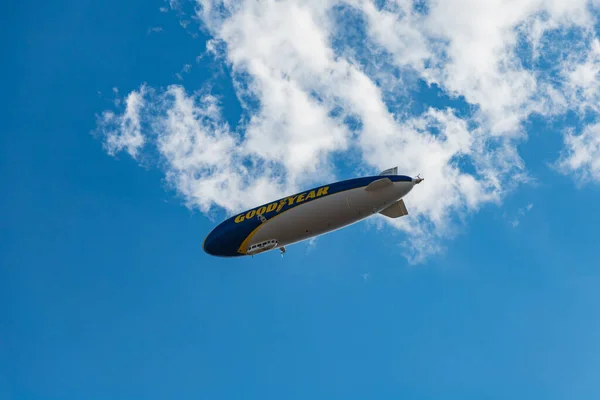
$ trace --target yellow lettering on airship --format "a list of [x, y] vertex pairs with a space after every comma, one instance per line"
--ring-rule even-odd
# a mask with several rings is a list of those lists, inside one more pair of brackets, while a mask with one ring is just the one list
[[327, 186], [319, 189], [317, 193], [317, 197], [323, 196], [328, 194], [328, 191], [329, 187]]
[[239, 214], [234, 220], [236, 224], [244, 221], [247, 219], [251, 219], [256, 215], [261, 215], [275, 212], [280, 213], [285, 206], [290, 206], [319, 197], [328, 195], [329, 186], [319, 188], [315, 194], [315, 190], [311, 190], [310, 192], [287, 197], [276, 202], [271, 203], [267, 206], [262, 206], [257, 209], [250, 210], [245, 214]]
[[281, 200], [277, 208], [276, 212], [279, 213], [281, 210], [285, 205], [287, 201], [287, 197], [286, 199]]

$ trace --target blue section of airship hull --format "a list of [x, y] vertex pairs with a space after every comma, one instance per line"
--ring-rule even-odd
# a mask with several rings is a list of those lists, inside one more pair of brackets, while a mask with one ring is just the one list
[[227, 219], [211, 231], [203, 243], [203, 250], [208, 254], [221, 257], [233, 257], [245, 255], [237, 251], [245, 238], [252, 230], [242, 238], [245, 230], [237, 229], [236, 224], [229, 224]]
[[[238, 224], [235, 221], [236, 216], [247, 213], [247, 211], [254, 210], [282, 200], [289, 196], [253, 208], [235, 215], [224, 221], [212, 230], [206, 238], [203, 244], [203, 250], [208, 254], [221, 257], [235, 257], [245, 255], [237, 251], [244, 241], [262, 222], [256, 217], [246, 219]], [[297, 193], [304, 193], [324, 187], [328, 186], [328, 196], [337, 193], [366, 186], [370, 183], [378, 179], [387, 178], [394, 182], [408, 182], [413, 181], [411, 177], [400, 175], [392, 175], [378, 176], [380, 175], [350, 179], [337, 182], [327, 185], [323, 185]], [[278, 211], [280, 213], [310, 201], [318, 200], [318, 198], [314, 198], [305, 201], [301, 203], [287, 204]]]

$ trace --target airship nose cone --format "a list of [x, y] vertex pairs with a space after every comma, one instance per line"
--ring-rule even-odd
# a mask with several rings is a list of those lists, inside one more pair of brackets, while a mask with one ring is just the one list
[[210, 232], [204, 241], [202, 247], [205, 253], [213, 256], [222, 257], [235, 257], [243, 255], [237, 251], [241, 242], [235, 230], [232, 230], [226, 223], [218, 226]]
[[219, 249], [218, 241], [213, 232], [211, 232], [205, 239], [203, 243], [203, 249], [207, 254], [215, 256], [219, 255], [218, 247]]

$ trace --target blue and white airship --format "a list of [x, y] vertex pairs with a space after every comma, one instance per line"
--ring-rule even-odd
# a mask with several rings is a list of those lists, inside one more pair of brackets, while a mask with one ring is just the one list
[[408, 214], [403, 198], [424, 179], [419, 177], [413, 178], [397, 174], [397, 167], [383, 171], [378, 175], [345, 180], [307, 190], [248, 210], [231, 217], [220, 224], [211, 231], [204, 241], [203, 250], [210, 255], [222, 257], [234, 257], [254, 255], [278, 248], [283, 255], [286, 246], [345, 227], [378, 213], [390, 218], [398, 218]]

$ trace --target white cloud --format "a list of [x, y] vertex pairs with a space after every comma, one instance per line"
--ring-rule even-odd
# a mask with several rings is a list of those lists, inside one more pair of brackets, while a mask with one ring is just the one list
[[[411, 11], [412, 1], [390, 2], [395, 5], [396, 29], [385, 29], [381, 22], [391, 19], [388, 10], [374, 11], [371, 1], [360, 2], [369, 19], [371, 37], [393, 54], [398, 65], [409, 65], [417, 70], [424, 79], [438, 84], [450, 93], [460, 96], [479, 108], [478, 120], [491, 134], [508, 136], [521, 134], [520, 124], [533, 112], [543, 110], [543, 106], [533, 100], [547, 88], [552, 91], [551, 87], [539, 87], [537, 79], [539, 72], [525, 69], [518, 54], [519, 46], [519, 34], [525, 35], [532, 45], [534, 55], [538, 54], [542, 37], [550, 30], [575, 26], [590, 30], [593, 20], [588, 8], [589, 0], [492, 0], [482, 1], [460, 0], [441, 0], [428, 2], [429, 13], [418, 17]], [[414, 60], [405, 56], [407, 43], [413, 43], [409, 53], [419, 56]], [[556, 91], [549, 95], [556, 101]]]
[[[217, 206], [231, 212], [258, 204], [316, 181], [335, 179], [335, 156], [354, 154], [353, 164], [361, 171], [374, 172], [397, 164], [402, 174], [421, 174], [427, 179], [406, 198], [410, 217], [387, 222], [408, 234], [414, 262], [443, 249], [442, 240], [455, 232], [456, 222], [488, 203], [499, 203], [506, 192], [529, 178], [516, 146], [527, 136], [522, 123], [534, 113], [552, 116], [574, 109], [598, 112], [600, 45], [593, 38], [594, 17], [588, 0], [492, 0], [486, 1], [438, 0], [427, 3], [419, 11], [411, 0], [386, 1], [382, 7], [369, 0], [210, 1], [198, 0], [197, 17], [211, 35], [202, 58], [229, 64], [235, 89], [244, 111], [240, 125], [233, 130], [223, 119], [219, 103], [213, 95], [192, 93], [177, 85], [156, 93], [143, 88], [130, 94], [123, 114], [104, 113], [98, 124], [110, 154], [126, 149], [135, 158], [147, 140], [159, 151], [169, 181], [184, 197], [188, 205], [206, 212]], [[567, 152], [561, 159], [561, 166], [595, 178], [600, 171], [597, 128], [591, 127], [579, 136], [566, 135]], [[407, 89], [416, 78], [435, 84], [461, 109], [427, 107], [427, 99], [410, 93]], [[580, 30], [575, 47], [556, 44], [547, 38], [572, 27]], [[415, 114], [410, 107], [416, 102], [424, 105], [424, 111]], [[542, 69], [537, 66], [548, 58], [555, 63]], [[149, 121], [143, 128], [139, 121]]]
[[599, 78], [600, 66], [600, 42], [597, 38], [593, 38], [586, 53], [579, 53], [562, 63], [562, 74], [566, 81], [564, 88], [566, 94], [569, 98], [570, 103], [582, 114], [589, 110], [597, 114], [600, 110], [600, 82]]
[[564, 138], [565, 145], [565, 149], [557, 164], [559, 170], [565, 174], [569, 174], [573, 175], [577, 182], [580, 184], [592, 181], [600, 182], [600, 122], [586, 127], [583, 132], [577, 135], [571, 132], [567, 132]]
[[[144, 96], [147, 92], [146, 87], [142, 86], [140, 90], [131, 92], [127, 97], [125, 103], [125, 110], [121, 115], [117, 115], [110, 111], [106, 111], [98, 118], [98, 128], [103, 133], [105, 140], [105, 147], [108, 153], [112, 155], [125, 149], [133, 158], [137, 157], [140, 150], [145, 143], [145, 139], [141, 132], [141, 117], [140, 113], [145, 104]], [[119, 92], [114, 88], [115, 93]]]

